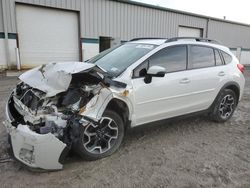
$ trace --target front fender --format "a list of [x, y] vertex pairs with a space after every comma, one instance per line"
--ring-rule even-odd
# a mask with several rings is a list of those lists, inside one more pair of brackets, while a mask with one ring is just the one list
[[105, 110], [112, 99], [118, 99], [124, 102], [128, 106], [129, 112], [129, 120], [131, 120], [133, 111], [131, 100], [129, 98], [129, 90], [124, 89], [120, 90], [117, 90], [105, 87], [101, 89], [99, 93], [92, 98], [84, 108], [80, 114], [80, 115], [85, 116], [94, 120], [95, 121], [96, 121], [100, 120]]

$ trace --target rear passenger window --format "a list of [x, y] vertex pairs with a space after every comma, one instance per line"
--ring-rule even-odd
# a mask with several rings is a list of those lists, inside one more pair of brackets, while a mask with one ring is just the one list
[[232, 60], [232, 57], [228, 54], [222, 51], [221, 52], [221, 53], [224, 59], [225, 63], [225, 64], [229, 64]]
[[192, 69], [193, 68], [203, 68], [208, 67], [215, 66], [215, 63], [214, 52], [212, 48], [201, 46], [190, 46], [190, 56], [188, 68]]
[[160, 50], [160, 51], [153, 55], [149, 58], [149, 67], [156, 65], [164, 67], [166, 70], [166, 72], [172, 72], [186, 70], [187, 62], [187, 46], [185, 45], [177, 45], [179, 46], [168, 47], [164, 49]]
[[214, 50], [215, 54], [216, 64], [216, 66], [223, 65], [223, 62], [221, 58], [218, 50]]

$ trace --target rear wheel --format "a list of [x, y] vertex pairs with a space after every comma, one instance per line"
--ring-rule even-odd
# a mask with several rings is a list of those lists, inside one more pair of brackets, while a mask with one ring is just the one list
[[234, 112], [237, 105], [237, 97], [234, 91], [233, 91], [229, 89], [225, 89], [220, 93], [215, 102], [211, 112], [211, 117], [214, 121], [219, 122], [224, 122], [231, 118]]
[[75, 148], [77, 153], [83, 158], [89, 160], [96, 160], [110, 155], [114, 153], [119, 147], [120, 146], [124, 136], [124, 124], [121, 118], [116, 112], [108, 110], [106, 110], [103, 115], [103, 116], [98, 124], [90, 123], [86, 126], [85, 127], [81, 127], [80, 131], [80, 138], [76, 144]]

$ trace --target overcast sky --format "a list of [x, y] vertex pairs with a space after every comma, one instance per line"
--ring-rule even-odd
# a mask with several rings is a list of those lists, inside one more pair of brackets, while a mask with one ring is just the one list
[[181, 10], [194, 13], [210, 16], [212, 17], [223, 18], [223, 16], [226, 16], [227, 21], [228, 20], [240, 22], [250, 24], [250, 1], [248, 0], [239, 0], [235, 1], [225, 0], [133, 0], [135, 1], [156, 5], [169, 8]]

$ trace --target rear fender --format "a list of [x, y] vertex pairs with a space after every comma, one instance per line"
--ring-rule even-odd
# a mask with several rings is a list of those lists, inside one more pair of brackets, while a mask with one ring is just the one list
[[238, 94], [238, 98], [237, 102], [238, 104], [240, 93], [240, 87], [238, 83], [233, 81], [229, 81], [231, 82], [228, 82], [221, 88], [216, 96], [216, 97], [213, 102], [208, 109], [209, 109], [209, 111], [212, 109], [216, 102], [218, 97], [219, 97], [220, 93], [228, 87], [231, 86], [233, 86], [237, 88], [239, 93]]

